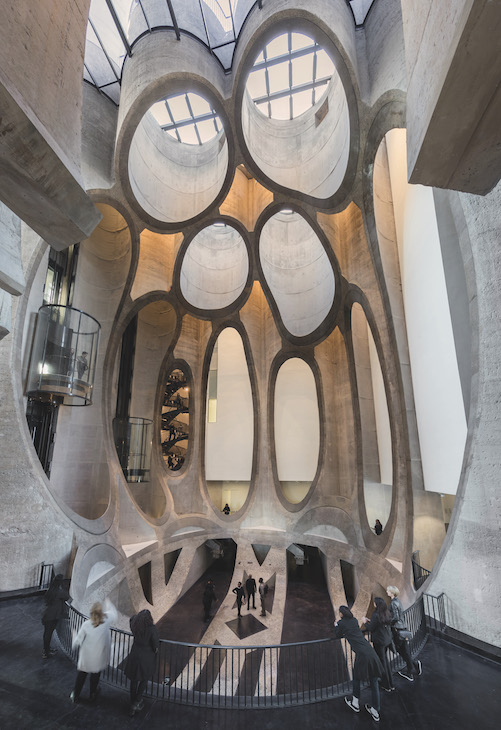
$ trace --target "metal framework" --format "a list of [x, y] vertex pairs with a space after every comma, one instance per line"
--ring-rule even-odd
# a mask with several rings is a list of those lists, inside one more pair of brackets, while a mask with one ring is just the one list
[[[261, 9], [268, 0], [188, 0], [138, 0], [92, 0], [89, 17], [84, 68], [84, 79], [105, 94], [118, 106], [120, 95], [121, 72], [125, 58], [133, 54], [135, 43], [144, 35], [160, 29], [173, 31], [178, 41], [185, 34], [195, 38], [204, 44], [218, 60], [226, 72], [230, 72], [235, 48], [241, 31], [251, 11]], [[360, 28], [377, 0], [344, 0], [352, 12], [355, 27]], [[136, 7], [140, 10], [145, 29], [132, 34], [127, 26], [130, 14]], [[162, 22], [157, 21], [162, 14]], [[188, 27], [183, 28], [183, 21]], [[189, 13], [186, 8], [189, 3]]]

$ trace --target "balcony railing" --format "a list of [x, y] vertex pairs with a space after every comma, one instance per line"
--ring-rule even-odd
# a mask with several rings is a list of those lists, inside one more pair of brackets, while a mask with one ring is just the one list
[[[242, 647], [198, 644], [161, 640], [155, 675], [148, 684], [146, 694], [155, 698], [189, 705], [231, 708], [285, 707], [321, 701], [350, 693], [354, 656], [348, 643], [343, 639], [326, 638], [321, 640], [275, 645]], [[102, 676], [104, 681], [119, 687], [127, 687], [128, 681], [123, 672], [125, 661], [132, 647], [133, 638], [130, 633], [112, 628], [112, 651], [110, 665]], [[405, 612], [406, 624], [412, 632], [411, 654], [417, 654], [426, 641], [426, 628], [422, 597]], [[70, 606], [68, 619], [61, 622], [58, 634], [62, 648], [76, 663], [77, 653], [71, 647], [72, 634], [77, 632], [86, 617]], [[401, 657], [390, 653], [393, 672], [404, 666]]]

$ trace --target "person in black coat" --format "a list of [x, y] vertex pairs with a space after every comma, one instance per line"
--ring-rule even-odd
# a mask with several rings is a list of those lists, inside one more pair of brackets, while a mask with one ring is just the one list
[[391, 622], [393, 641], [396, 650], [406, 663], [406, 670], [400, 670], [397, 674], [411, 682], [415, 680], [413, 674], [422, 675], [422, 665], [420, 660], [413, 661], [410, 652], [409, 643], [409, 639], [401, 635], [401, 630], [407, 630], [404, 619], [404, 612], [402, 604], [398, 598], [399, 590], [396, 586], [387, 586], [387, 595], [391, 598], [389, 609], [392, 621]]
[[242, 604], [245, 600], [245, 592], [241, 582], [238, 583], [237, 587], [233, 588], [232, 592], [236, 595], [236, 599], [238, 612], [238, 617], [241, 618], [241, 608]]
[[130, 626], [134, 639], [131, 651], [126, 661], [125, 674], [131, 681], [130, 690], [130, 697], [131, 703], [130, 716], [134, 716], [135, 713], [145, 707], [142, 698], [147, 683], [154, 674], [159, 646], [159, 640], [158, 633], [153, 621], [150, 611], [145, 609], [141, 611], [130, 619]]
[[57, 626], [59, 620], [65, 615], [66, 609], [66, 601], [70, 600], [70, 595], [65, 583], [64, 578], [62, 574], [58, 574], [52, 581], [50, 586], [44, 597], [45, 607], [41, 619], [44, 626], [42, 658], [46, 659], [50, 656], [56, 653], [56, 650], [50, 650], [50, 644], [53, 633]]
[[395, 689], [393, 685], [391, 668], [389, 663], [387, 651], [392, 642], [391, 623], [391, 615], [384, 600], [377, 596], [374, 601], [375, 610], [370, 620], [365, 616], [363, 620], [365, 624], [364, 631], [370, 632], [373, 646], [383, 666], [384, 670], [382, 688], [389, 692]]
[[339, 611], [341, 618], [335, 625], [335, 638], [346, 638], [356, 656], [353, 666], [353, 694], [352, 698], [345, 697], [345, 701], [352, 710], [358, 713], [360, 709], [359, 704], [361, 681], [368, 679], [370, 684], [372, 704], [364, 706], [374, 721], [379, 722], [380, 699], [379, 688], [379, 679], [383, 673], [383, 667], [374, 649], [364, 637], [357, 621], [348, 607], [340, 606]]
[[206, 584], [202, 598], [202, 600], [204, 611], [204, 620], [209, 622], [210, 616], [210, 612], [212, 604], [216, 599], [215, 589], [213, 582], [210, 578]]
[[250, 610], [250, 603], [252, 597], [252, 608], [255, 609], [255, 604], [256, 582], [250, 573], [246, 581], [245, 587], [247, 595], [247, 610]]

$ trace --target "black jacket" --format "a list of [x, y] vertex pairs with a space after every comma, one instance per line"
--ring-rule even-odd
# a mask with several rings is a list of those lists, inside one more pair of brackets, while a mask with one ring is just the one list
[[251, 595], [255, 593], [256, 591], [256, 582], [254, 578], [248, 578], [246, 581], [245, 586], [247, 594], [247, 595]]
[[[159, 639], [156, 627], [151, 625], [145, 635], [140, 637], [135, 637], [131, 651], [126, 661], [125, 670], [125, 674], [129, 679], [139, 681], [146, 681], [152, 678], [156, 667], [156, 661], [159, 645]], [[131, 617], [131, 624], [134, 618], [135, 617]]]
[[391, 644], [392, 638], [390, 624], [383, 623], [381, 622], [377, 613], [374, 613], [370, 621], [366, 623], [365, 630], [370, 631], [373, 644], [385, 647]]
[[340, 638], [344, 637], [347, 640], [356, 656], [353, 666], [353, 677], [359, 680], [363, 680], [374, 677], [381, 677], [383, 674], [383, 667], [374, 649], [364, 637], [355, 618], [347, 618], [343, 617], [339, 621], [335, 629], [335, 637]]

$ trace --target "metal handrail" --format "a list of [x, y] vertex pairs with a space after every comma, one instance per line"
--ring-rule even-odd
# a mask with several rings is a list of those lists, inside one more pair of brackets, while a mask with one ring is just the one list
[[[146, 694], [155, 698], [190, 705], [224, 708], [245, 708], [284, 707], [321, 701], [348, 694], [351, 690], [352, 670], [355, 657], [347, 640], [328, 638], [284, 644], [258, 645], [240, 647], [215, 644], [201, 645], [196, 643], [161, 640], [155, 673], [147, 687]], [[124, 672], [125, 661], [132, 647], [133, 637], [129, 632], [112, 628], [111, 662], [101, 677], [106, 682], [125, 689], [129, 683]], [[416, 655], [427, 639], [423, 599], [421, 598], [404, 612], [406, 624], [413, 634], [410, 644], [411, 654]], [[69, 616], [58, 626], [58, 637], [64, 652], [76, 662], [78, 652], [71, 647], [72, 637], [87, 618], [81, 613], [69, 605]], [[404, 666], [401, 657], [392, 651], [390, 661], [393, 672]]]

